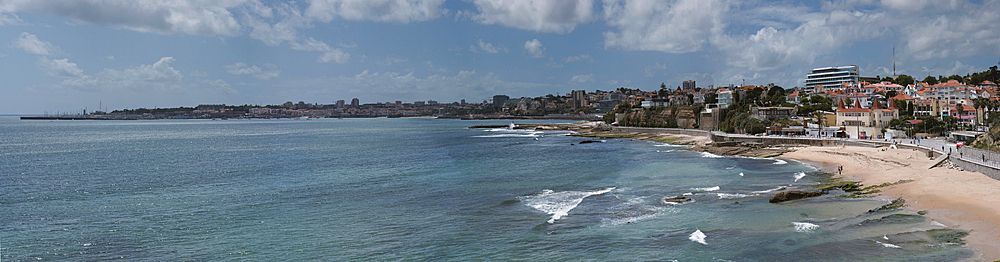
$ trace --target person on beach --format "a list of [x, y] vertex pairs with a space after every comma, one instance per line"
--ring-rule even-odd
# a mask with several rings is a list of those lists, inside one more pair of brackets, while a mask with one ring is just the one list
[[843, 167], [844, 166], [838, 166], [838, 175], [842, 175]]

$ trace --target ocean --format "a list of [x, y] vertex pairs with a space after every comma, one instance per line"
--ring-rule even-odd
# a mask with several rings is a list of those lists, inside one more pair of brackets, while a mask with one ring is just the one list
[[[971, 257], [973, 252], [958, 241], [964, 233], [904, 211], [867, 212], [889, 202], [884, 199], [851, 199], [836, 194], [777, 204], [767, 202], [771, 194], [784, 188], [805, 189], [831, 178], [812, 167], [792, 160], [729, 157], [679, 150], [686, 147], [648, 141], [609, 138], [597, 143], [578, 143], [592, 139], [567, 136], [568, 132], [466, 128], [478, 124], [507, 124], [511, 121], [471, 121], [432, 119], [195, 120], [114, 121], [21, 121], [14, 117], [0, 117], [0, 257], [4, 261], [98, 260], [155, 261], [228, 260], [411, 261], [952, 261]], [[694, 200], [680, 204], [664, 203], [663, 197], [686, 196]], [[518, 121], [514, 123], [563, 123], [568, 121]]]

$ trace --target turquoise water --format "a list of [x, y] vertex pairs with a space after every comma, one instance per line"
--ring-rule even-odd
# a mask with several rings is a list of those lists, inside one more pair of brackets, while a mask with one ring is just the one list
[[[825, 178], [809, 166], [790, 160], [735, 158], [674, 150], [683, 148], [657, 142], [609, 139], [602, 143], [576, 144], [587, 139], [565, 136], [566, 132], [544, 132], [465, 128], [477, 124], [506, 124], [510, 122], [406, 119], [72, 121], [22, 121], [5, 116], [0, 119], [0, 257], [5, 261], [126, 259], [144, 261], [207, 260], [357, 260], [480, 261], [484, 260], [637, 261], [700, 261], [713, 260], [948, 261], [971, 257], [971, 250], [940, 235], [958, 234], [921, 217], [891, 222], [870, 220], [900, 212], [866, 213], [888, 202], [876, 199], [845, 199], [828, 196], [779, 204], [768, 203], [769, 196], [780, 187], [805, 188]], [[662, 204], [661, 198], [687, 195], [695, 201], [678, 205]]]

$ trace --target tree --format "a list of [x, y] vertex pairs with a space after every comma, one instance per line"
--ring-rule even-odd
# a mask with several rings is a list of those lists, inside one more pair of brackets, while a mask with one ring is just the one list
[[891, 98], [897, 96], [898, 94], [898, 92], [894, 90], [891, 90], [886, 92], [886, 96], [887, 98]]
[[718, 103], [717, 94], [715, 93], [707, 93], [705, 96], [705, 104], [713, 104]]
[[898, 76], [895, 80], [895, 83], [900, 85], [905, 86], [910, 85], [914, 83], [914, 79], [912, 76], [906, 75], [904, 75], [906, 74]]
[[923, 82], [927, 83], [929, 85], [935, 85], [939, 83], [937, 79], [931, 76], [926, 76], [928, 77], [924, 78]]

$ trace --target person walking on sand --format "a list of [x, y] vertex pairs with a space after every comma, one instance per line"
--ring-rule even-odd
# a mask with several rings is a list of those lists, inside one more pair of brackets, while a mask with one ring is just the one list
[[844, 166], [838, 166], [838, 175], [842, 175], [843, 167]]

